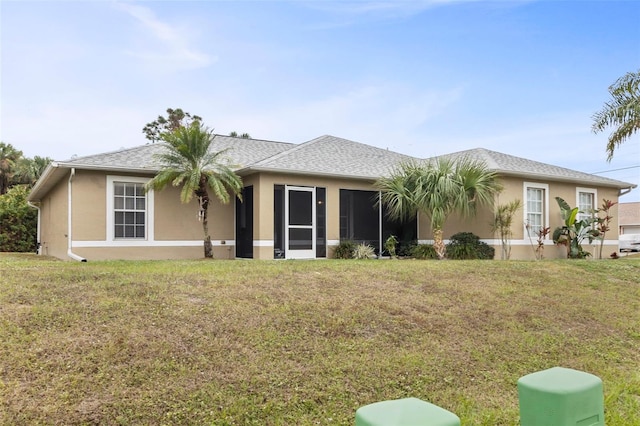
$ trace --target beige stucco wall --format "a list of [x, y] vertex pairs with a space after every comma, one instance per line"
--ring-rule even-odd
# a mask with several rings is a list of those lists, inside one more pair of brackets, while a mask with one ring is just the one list
[[[107, 217], [106, 196], [107, 174], [101, 172], [78, 170], [73, 180], [73, 239], [79, 241], [101, 241], [106, 239], [106, 229]], [[194, 198], [188, 203], [181, 203], [180, 198], [180, 187], [168, 186], [162, 190], [154, 192], [154, 232], [156, 241], [189, 240], [199, 240], [203, 239], [202, 223], [198, 220], [198, 201]], [[212, 239], [233, 240], [235, 234], [228, 223], [233, 223], [234, 205], [233, 201], [225, 205], [220, 203], [211, 193], [212, 198], [208, 212], [209, 231]], [[152, 176], [144, 176], [128, 174], [116, 174], [125, 178], [129, 176], [150, 178]]]
[[[202, 224], [198, 219], [199, 204], [195, 196], [189, 203], [183, 204], [180, 200], [181, 187], [174, 187], [170, 186], [155, 192], [155, 239], [164, 241], [179, 240], [202, 240], [204, 236]], [[208, 211], [208, 220], [209, 234], [213, 240], [233, 240], [235, 232], [232, 225], [234, 222], [235, 200], [231, 199], [228, 204], [221, 204], [212, 193]]]
[[[266, 242], [273, 242], [274, 236], [274, 185], [281, 185], [320, 187], [326, 188], [326, 220], [327, 240], [339, 240], [340, 236], [339, 211], [340, 189], [361, 190], [372, 191], [373, 187], [371, 181], [295, 175], [272, 173], [262, 173], [245, 179], [245, 187], [250, 181], [254, 186], [254, 239]], [[259, 246], [254, 248], [254, 259], [273, 259], [273, 246]], [[330, 258], [332, 250], [331, 246], [327, 246], [327, 251]]]
[[[184, 204], [180, 201], [180, 187], [167, 186], [160, 191], [154, 191], [154, 201], [155, 207], [154, 211], [155, 235], [155, 240], [195, 240], [203, 238], [202, 226], [198, 219], [198, 204], [197, 200], [193, 199], [188, 203]], [[213, 208], [210, 208], [208, 216], [211, 228], [216, 216]], [[210, 229], [210, 235], [215, 235], [213, 229]]]
[[[202, 223], [197, 218], [198, 204], [195, 199], [185, 205], [180, 202], [180, 189], [170, 186], [154, 193], [154, 241], [145, 247], [109, 247], [107, 240], [107, 173], [98, 171], [76, 170], [72, 183], [72, 238], [74, 242], [73, 253], [91, 260], [108, 259], [143, 259], [198, 258], [203, 257], [203, 249], [200, 243], [203, 239]], [[68, 174], [46, 196], [41, 203], [41, 230], [42, 254], [49, 255], [68, 260], [67, 250], [68, 246], [67, 232]], [[234, 258], [234, 200], [225, 206], [212, 196], [209, 211], [209, 231], [214, 244], [214, 256], [223, 259]], [[152, 178], [151, 174], [146, 176], [114, 172], [114, 176]], [[182, 241], [179, 247], [171, 247], [171, 241]], [[191, 243], [185, 246], [184, 242]]]
[[[577, 206], [577, 187], [596, 191], [596, 207], [601, 207], [603, 199], [617, 200], [619, 191], [615, 188], [597, 187], [586, 184], [576, 184], [561, 182], [554, 182], [508, 177], [501, 177], [503, 190], [496, 199], [496, 204], [506, 204], [518, 198], [524, 205], [524, 182], [530, 183], [548, 185], [549, 189], [548, 197], [549, 225], [551, 231], [545, 241], [544, 258], [559, 258], [566, 257], [566, 250], [562, 247], [556, 247], [552, 241], [553, 230], [563, 224], [560, 210], [555, 197], [559, 196], [573, 207]], [[490, 224], [493, 218], [493, 209], [485, 207], [479, 210], [476, 217], [463, 219], [455, 215], [448, 219], [444, 227], [444, 238], [447, 239], [457, 232], [471, 232], [488, 241], [494, 240], [492, 245], [496, 250], [496, 258], [500, 258], [500, 246], [495, 240], [500, 237], [491, 233]], [[531, 245], [537, 246], [537, 236], [529, 237], [526, 231], [523, 205], [521, 209], [515, 214], [512, 228], [513, 234], [511, 259], [535, 259], [535, 254]], [[606, 234], [604, 254], [617, 249], [618, 228], [617, 221], [617, 205], [612, 208], [611, 214], [613, 218], [610, 225], [611, 230]], [[419, 219], [419, 240], [432, 240], [432, 234], [429, 219], [422, 215]], [[591, 252], [595, 251], [596, 243], [590, 245], [585, 242], [582, 247]]]
[[106, 175], [102, 172], [82, 170], [76, 170], [75, 175], [72, 181], [72, 238], [76, 241], [106, 240]]
[[66, 258], [68, 246], [67, 232], [68, 220], [68, 193], [67, 188], [68, 176], [58, 182], [40, 203], [40, 232], [41, 254], [52, 256], [59, 258]]
[[[203, 252], [200, 242], [203, 237], [201, 222], [197, 220], [198, 205], [196, 199], [185, 205], [180, 202], [180, 188], [168, 187], [154, 193], [154, 244], [148, 247], [95, 247], [74, 247], [73, 252], [88, 259], [143, 259], [202, 258]], [[326, 187], [327, 237], [328, 242], [340, 240], [339, 205], [340, 189], [373, 191], [372, 181], [270, 173], [262, 173], [243, 176], [244, 186], [254, 186], [254, 244], [253, 253], [255, 259], [273, 259], [274, 185]], [[77, 170], [72, 184], [73, 192], [73, 241], [95, 244], [106, 240], [107, 206], [106, 193], [107, 173], [94, 171]], [[47, 195], [41, 202], [41, 229], [42, 253], [67, 259], [67, 198], [68, 174]], [[221, 259], [235, 258], [235, 201], [223, 206], [213, 197], [209, 212], [209, 228], [214, 245], [214, 256]], [[499, 258], [499, 247], [490, 231], [489, 224], [493, 217], [492, 209], [485, 208], [480, 210], [475, 218], [466, 219], [450, 217], [444, 228], [444, 237], [448, 239], [452, 234], [462, 231], [471, 232], [494, 244]], [[560, 196], [573, 206], [577, 204], [575, 184], [526, 180], [549, 185], [549, 226], [553, 229], [561, 224], [560, 212], [554, 197]], [[524, 232], [524, 209], [514, 215], [512, 259], [534, 259], [531, 242]], [[496, 201], [501, 204], [517, 199], [523, 200], [523, 179], [502, 177], [504, 189]], [[604, 252], [617, 249], [617, 205], [612, 211], [611, 230], [605, 239], [616, 244], [607, 244]], [[428, 218], [421, 215], [418, 222], [418, 238], [423, 241], [432, 239]], [[604, 198], [617, 200], [618, 189], [595, 188], [598, 207]], [[546, 242], [545, 257], [563, 257], [564, 250], [553, 245], [549, 236]], [[171, 241], [182, 242], [182, 247], [170, 247]], [[328, 256], [332, 255], [332, 247], [328, 246]], [[585, 188], [593, 188], [588, 185], [578, 185]]]

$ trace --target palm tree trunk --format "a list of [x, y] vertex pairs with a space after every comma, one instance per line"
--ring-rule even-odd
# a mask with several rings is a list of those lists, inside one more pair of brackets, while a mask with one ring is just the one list
[[204, 243], [204, 257], [207, 258], [213, 258], [213, 252], [211, 238], [208, 234], [207, 212], [205, 209], [204, 214], [203, 221]]
[[433, 247], [436, 252], [439, 260], [443, 260], [446, 256], [446, 247], [443, 241], [443, 233], [442, 229], [434, 229], [433, 233], [434, 241]]
[[200, 198], [201, 202], [200, 206], [202, 213], [202, 222], [204, 238], [204, 257], [207, 258], [213, 259], [213, 250], [208, 228], [208, 210], [209, 198], [207, 190], [202, 181], [201, 182], [200, 188], [196, 191], [196, 195]]

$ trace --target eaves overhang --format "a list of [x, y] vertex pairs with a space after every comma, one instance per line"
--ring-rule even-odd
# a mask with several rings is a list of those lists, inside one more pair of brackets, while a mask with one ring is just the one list
[[347, 174], [335, 173], [318, 172], [303, 170], [294, 170], [281, 168], [263, 167], [247, 167], [236, 170], [236, 173], [241, 176], [245, 176], [254, 173], [278, 173], [294, 175], [321, 177], [337, 179], [363, 180], [368, 181], [376, 181], [380, 176], [367, 176]]
[[576, 178], [561, 176], [553, 176], [545, 174], [524, 172], [517, 172], [494, 169], [495, 173], [501, 176], [507, 176], [519, 178], [533, 179], [546, 182], [552, 181], [553, 182], [563, 182], [575, 184], [614, 188], [621, 189], [633, 189], [637, 187], [637, 184], [609, 179], [593, 180]]
[[27, 198], [27, 201], [36, 203], [40, 201], [62, 178], [68, 174], [71, 169], [82, 170], [100, 171], [121, 173], [142, 174], [153, 174], [157, 173], [157, 169], [143, 168], [138, 168], [111, 166], [97, 165], [79, 164], [71, 162], [52, 162], [47, 167], [30, 192]]

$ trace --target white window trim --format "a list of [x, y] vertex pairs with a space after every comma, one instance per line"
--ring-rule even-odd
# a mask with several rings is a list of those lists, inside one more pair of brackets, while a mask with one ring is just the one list
[[[523, 182], [523, 228], [525, 240], [530, 236], [526, 227], [527, 223], [528, 212], [527, 207], [528, 206], [527, 199], [527, 188], [544, 189], [544, 206], [543, 219], [544, 217], [543, 227], [550, 227], [549, 220], [549, 185], [547, 184], [532, 182]], [[551, 232], [545, 237], [545, 240], [549, 240]], [[531, 238], [538, 238], [534, 235], [531, 235]]]
[[[123, 247], [203, 247], [203, 240], [165, 240], [149, 241], [141, 239], [117, 239], [114, 241], [73, 241], [72, 247], [77, 248], [100, 248]], [[235, 246], [235, 240], [212, 240], [212, 245], [215, 247], [222, 247]]]
[[[594, 209], [594, 210], [598, 208], [598, 204], [597, 189], [593, 188], [576, 187], [576, 206], [579, 207], [580, 205], [579, 200], [580, 202], [579, 197], [580, 193], [589, 193], [593, 194], [593, 202], [594, 204], [592, 208]], [[591, 213], [594, 215], [595, 217], [595, 213]]]
[[114, 230], [114, 182], [133, 183], [137, 183], [146, 184], [151, 178], [111, 175], [107, 175], [106, 202], [106, 234], [108, 242], [118, 241], [123, 243], [128, 241], [132, 242], [136, 241], [141, 242], [151, 242], [155, 241], [154, 232], [154, 191], [150, 190], [146, 192], [145, 231], [145, 238], [119, 238], [115, 239]]

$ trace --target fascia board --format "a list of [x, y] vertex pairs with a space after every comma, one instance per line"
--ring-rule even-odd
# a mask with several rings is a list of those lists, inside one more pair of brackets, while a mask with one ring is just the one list
[[565, 182], [569, 183], [596, 186], [609, 187], [621, 189], [632, 189], [637, 187], [636, 184], [620, 181], [613, 180], [612, 182], [597, 181], [591, 180], [580, 180], [582, 179], [559, 176], [552, 176], [544, 174], [534, 173], [518, 172], [498, 170], [493, 170], [500, 176], [507, 176], [520, 178], [533, 179], [552, 182]]
[[247, 167], [236, 171], [237, 174], [241, 175], [248, 175], [252, 173], [262, 172], [269, 173], [278, 173], [294, 175], [298, 175], [330, 178], [347, 179], [371, 181], [377, 180], [380, 177], [352, 175], [329, 173], [316, 172], [285, 169], [266, 167]]
[[160, 170], [148, 168], [137, 168], [116, 166], [94, 165], [88, 164], [66, 163], [58, 163], [59, 167], [70, 168], [68, 169], [74, 168], [78, 170], [84, 170], [107, 171], [112, 171], [134, 173], [140, 173], [155, 174]]
[[27, 202], [33, 202], [39, 200], [37, 196], [42, 189], [53, 179], [59, 170], [59, 163], [55, 162], [50, 162], [47, 166], [42, 174], [33, 187], [29, 193], [27, 197]]
[[67, 170], [75, 169], [78, 170], [87, 170], [111, 172], [138, 174], [155, 174], [158, 170], [145, 168], [136, 168], [112, 166], [105, 166], [81, 164], [66, 162], [52, 162], [47, 167], [30, 192], [26, 201], [34, 202], [39, 201], [41, 197], [48, 192], [51, 188], [61, 177], [65, 175]]

